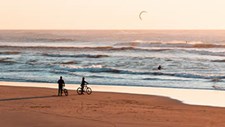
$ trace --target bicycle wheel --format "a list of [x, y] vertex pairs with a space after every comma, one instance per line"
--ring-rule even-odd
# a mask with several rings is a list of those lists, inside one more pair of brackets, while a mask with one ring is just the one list
[[77, 94], [81, 95], [82, 94], [82, 90], [81, 87], [78, 87], [77, 90]]
[[89, 87], [87, 87], [86, 92], [89, 96], [92, 92], [92, 89]]
[[64, 93], [67, 97], [68, 95], [68, 90], [66, 89], [64, 89]]

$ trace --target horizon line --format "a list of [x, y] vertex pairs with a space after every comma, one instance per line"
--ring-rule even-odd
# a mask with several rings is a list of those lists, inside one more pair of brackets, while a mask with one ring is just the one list
[[9, 30], [14, 31], [146, 31], [144, 30], [149, 31], [167, 31], [165, 30], [169, 31], [173, 30], [173, 31], [177, 30], [178, 31], [221, 31], [225, 30], [225, 29], [0, 29], [0, 31], [11, 31]]

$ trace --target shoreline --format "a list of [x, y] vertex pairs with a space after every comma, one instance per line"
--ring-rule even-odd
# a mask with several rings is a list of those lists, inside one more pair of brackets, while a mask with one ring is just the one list
[[[208, 106], [217, 107], [225, 107], [225, 102], [223, 98], [225, 95], [225, 91], [215, 90], [207, 90], [187, 89], [166, 88], [145, 87], [124, 86], [116, 86], [96, 85], [89, 85], [92, 89], [93, 91], [100, 92], [122, 93], [134, 94], [145, 95], [149, 95], [166, 97], [180, 101], [185, 104], [194, 105]], [[46, 88], [57, 89], [57, 84], [55, 83], [41, 83], [21, 82], [10, 82], [0, 81], [0, 86], [10, 86], [29, 87]], [[80, 85], [78, 84], [66, 84], [66, 87], [69, 91], [74, 90], [75, 93], [75, 91]]]

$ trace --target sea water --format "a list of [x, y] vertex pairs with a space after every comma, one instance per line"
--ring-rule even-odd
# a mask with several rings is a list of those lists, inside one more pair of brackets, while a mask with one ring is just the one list
[[[134, 86], [157, 87], [175, 88], [196, 89], [213, 89], [212, 85], [217, 85], [221, 87], [225, 86], [224, 77], [225, 79], [225, 31], [219, 30], [45, 30], [41, 31], [35, 30], [2, 30], [0, 33], [0, 81], [35, 82], [39, 82], [56, 83], [61, 75], [67, 84], [79, 84], [82, 77], [86, 77], [86, 80], [91, 84], [118, 86]], [[160, 64], [162, 69], [158, 70]]]

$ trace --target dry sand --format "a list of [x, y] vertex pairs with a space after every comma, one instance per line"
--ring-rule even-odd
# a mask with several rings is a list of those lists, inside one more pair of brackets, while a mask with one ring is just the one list
[[194, 106], [183, 104], [181, 102], [164, 97], [145, 95], [124, 94], [114, 93], [94, 92], [90, 95], [77, 95], [75, 91], [69, 90], [69, 96], [58, 97], [56, 89], [39, 88], [19, 87], [0, 86], [1, 91], [0, 98], [0, 123], [1, 127], [73, 127], [145, 127], [225, 127], [225, 108], [210, 107], [204, 106]]

